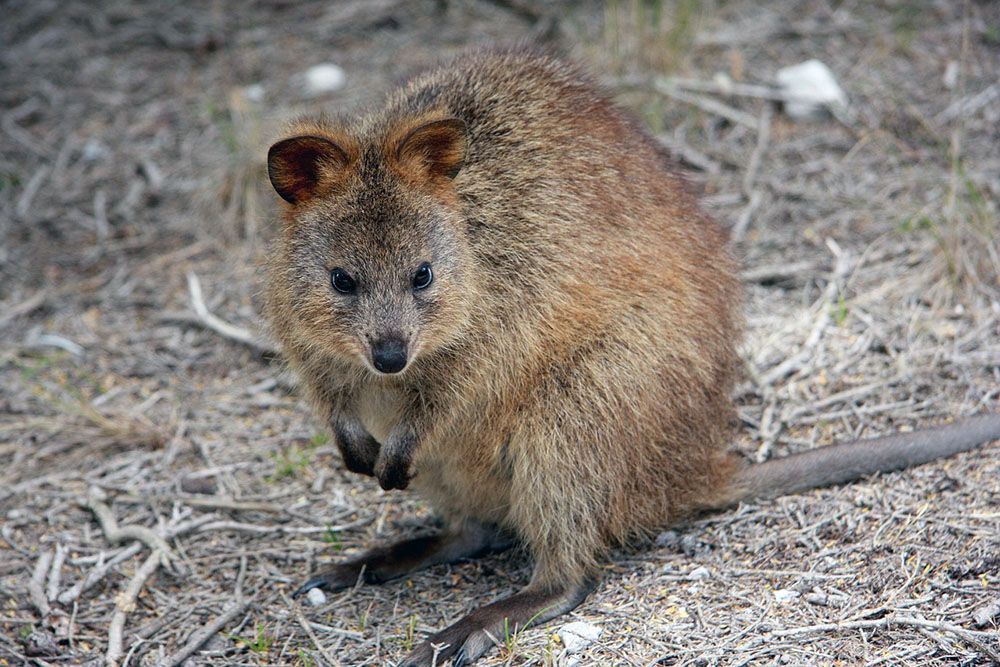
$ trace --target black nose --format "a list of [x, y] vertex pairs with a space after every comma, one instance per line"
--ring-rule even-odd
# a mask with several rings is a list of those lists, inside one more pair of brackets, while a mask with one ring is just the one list
[[372, 358], [374, 367], [381, 372], [390, 374], [399, 372], [406, 366], [407, 360], [406, 344], [401, 340], [397, 338], [386, 338], [372, 344]]

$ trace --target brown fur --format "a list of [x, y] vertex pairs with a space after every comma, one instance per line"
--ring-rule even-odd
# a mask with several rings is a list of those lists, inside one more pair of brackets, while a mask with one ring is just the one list
[[[433, 503], [457, 535], [462, 525], [495, 527], [526, 545], [536, 561], [535, 575], [518, 608], [526, 619], [525, 600], [578, 600], [609, 547], [653, 532], [686, 514], [733, 498], [734, 459], [727, 453], [733, 418], [731, 394], [740, 337], [739, 286], [724, 232], [704, 215], [655, 142], [574, 68], [545, 56], [513, 51], [476, 53], [419, 78], [391, 97], [383, 110], [347, 127], [302, 123], [290, 134], [328, 138], [347, 160], [321, 159], [321, 168], [293, 153], [272, 157], [277, 184], [298, 183], [270, 261], [267, 314], [291, 365], [304, 381], [309, 400], [335, 429], [350, 469], [375, 475], [387, 489], [410, 485]], [[384, 335], [397, 335], [409, 344], [409, 364], [401, 374], [382, 376], [371, 370], [369, 345]], [[428, 542], [430, 553], [405, 562], [438, 562], [480, 549], [483, 542], [458, 539]], [[331, 290], [329, 272], [336, 266], [359, 276], [356, 297]], [[435, 282], [424, 292], [409, 290], [410, 275], [423, 260], [433, 263]], [[383, 553], [376, 559], [383, 578], [402, 574], [410, 565], [387, 566]], [[461, 636], [441, 635], [468, 645], [461, 655], [473, 660], [484, 648]], [[407, 664], [426, 664], [416, 653]]]

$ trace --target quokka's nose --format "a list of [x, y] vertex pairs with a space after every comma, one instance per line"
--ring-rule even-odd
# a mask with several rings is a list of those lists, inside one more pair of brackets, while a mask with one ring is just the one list
[[374, 367], [380, 372], [391, 374], [400, 372], [407, 365], [407, 356], [406, 343], [398, 338], [384, 338], [372, 344], [372, 359]]

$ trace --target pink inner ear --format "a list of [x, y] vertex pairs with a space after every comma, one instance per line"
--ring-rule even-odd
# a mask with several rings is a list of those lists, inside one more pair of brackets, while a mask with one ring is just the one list
[[273, 145], [268, 151], [268, 172], [270, 180], [277, 193], [288, 202], [294, 204], [306, 200], [315, 195], [325, 174], [331, 169], [340, 170], [349, 165], [349, 157], [343, 149], [332, 141], [323, 137], [307, 135], [282, 140]]
[[448, 118], [427, 123], [411, 130], [401, 142], [397, 151], [397, 159], [402, 163], [418, 162], [428, 175], [452, 178], [459, 172], [465, 157], [467, 145], [467, 132], [465, 123], [457, 118]]

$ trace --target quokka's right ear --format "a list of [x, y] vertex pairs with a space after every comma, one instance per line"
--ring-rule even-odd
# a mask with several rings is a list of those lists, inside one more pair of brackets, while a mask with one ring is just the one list
[[276, 192], [289, 203], [295, 204], [311, 199], [323, 189], [339, 179], [351, 162], [349, 155], [341, 146], [328, 138], [312, 135], [301, 135], [282, 140], [269, 147], [267, 164], [269, 179]]

